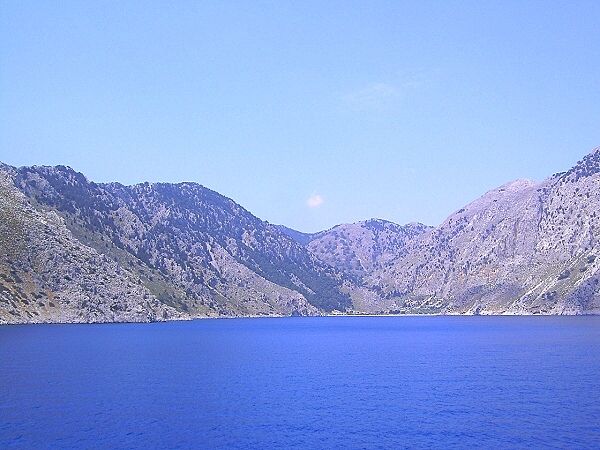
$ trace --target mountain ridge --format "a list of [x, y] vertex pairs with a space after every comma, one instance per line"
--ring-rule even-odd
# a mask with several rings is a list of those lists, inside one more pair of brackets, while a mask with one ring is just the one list
[[514, 180], [487, 192], [453, 213], [436, 228], [418, 223], [401, 225], [382, 219], [370, 219], [314, 233], [305, 233], [261, 220], [233, 200], [196, 182], [122, 184], [117, 182], [95, 183], [66, 165], [15, 167], [0, 163], [0, 207], [4, 222], [0, 234], [0, 323], [54, 322], [151, 321], [226, 316], [313, 315], [333, 313], [463, 314], [600, 314], [600, 151], [598, 146], [570, 169], [538, 182], [524, 179]]

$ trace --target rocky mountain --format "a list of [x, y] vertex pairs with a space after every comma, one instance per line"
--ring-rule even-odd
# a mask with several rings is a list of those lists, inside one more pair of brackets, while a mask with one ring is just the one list
[[442, 225], [410, 243], [404, 254], [368, 275], [365, 280], [366, 284], [379, 291], [388, 311], [425, 313], [514, 314], [600, 314], [600, 148], [593, 151], [568, 172], [557, 174], [540, 183], [518, 180], [495, 189], [451, 215]]
[[[96, 252], [120, 270], [128, 271], [141, 282], [142, 287], [163, 305], [186, 317], [256, 315], [311, 315], [336, 309], [343, 310], [350, 306], [350, 298], [344, 291], [345, 279], [335, 269], [321, 262], [300, 245], [280, 232], [277, 228], [260, 220], [231, 200], [195, 183], [122, 185], [117, 183], [99, 184], [88, 181], [83, 175], [65, 166], [12, 168], [5, 166], [2, 171], [12, 191], [15, 187], [36, 214], [54, 215], [77, 243]], [[106, 300], [102, 295], [88, 295], [100, 303]], [[47, 270], [55, 269], [54, 264], [48, 263]]]
[[42, 211], [34, 207], [28, 199], [15, 188], [9, 173], [4, 168], [0, 172], [0, 323], [67, 322], [103, 322], [122, 321], [141, 322], [181, 318], [181, 314], [173, 308], [159, 301], [144, 285], [136, 274], [78, 240], [67, 227], [63, 218], [53, 211]]
[[341, 225], [320, 233], [303, 233], [260, 220], [233, 201], [196, 183], [123, 185], [95, 183], [67, 167], [0, 167], [0, 323], [55, 322], [151, 321], [218, 316], [312, 315], [330, 312], [448, 314], [600, 314], [600, 149], [596, 149], [570, 170], [538, 183], [520, 179], [493, 190], [456, 212], [436, 228], [418, 224], [399, 225], [379, 219]]
[[304, 246], [308, 244], [317, 233], [306, 233], [298, 231], [283, 225], [274, 225], [280, 232], [302, 245]]
[[345, 273], [361, 278], [383, 267], [389, 262], [401, 256], [405, 255], [410, 243], [432, 228], [419, 223], [408, 224], [403, 226], [382, 219], [372, 219], [352, 224], [345, 224], [336, 226], [329, 230], [311, 235], [310, 239], [306, 245], [310, 252], [326, 263], [338, 268]]

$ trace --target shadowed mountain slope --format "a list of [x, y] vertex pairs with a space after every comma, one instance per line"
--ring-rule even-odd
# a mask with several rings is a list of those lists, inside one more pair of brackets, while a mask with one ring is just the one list
[[5, 169], [15, 186], [28, 197], [40, 212], [52, 211], [60, 216], [71, 233], [82, 243], [136, 274], [150, 291], [165, 304], [188, 316], [223, 315], [261, 315], [316, 314], [334, 309], [344, 310], [351, 303], [348, 295], [340, 291], [344, 279], [339, 273], [313, 256], [304, 248], [272, 226], [258, 219], [231, 200], [195, 183], [122, 185], [117, 183], [101, 184], [90, 182], [81, 174], [65, 166]]

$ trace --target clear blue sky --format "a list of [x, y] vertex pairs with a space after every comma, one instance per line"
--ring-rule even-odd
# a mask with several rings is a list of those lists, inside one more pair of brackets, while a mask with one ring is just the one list
[[7, 1], [0, 2], [0, 160], [13, 165], [65, 164], [85, 173], [91, 180], [130, 183], [145, 181], [195, 181], [231, 197], [261, 218], [305, 231], [316, 231], [339, 223], [379, 217], [399, 222], [421, 221], [432, 225], [489, 189], [515, 178], [540, 179], [569, 167], [600, 142], [600, 1], [470, 1], [259, 2]]

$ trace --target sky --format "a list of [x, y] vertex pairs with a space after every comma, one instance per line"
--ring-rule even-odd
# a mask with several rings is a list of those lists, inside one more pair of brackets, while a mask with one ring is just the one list
[[596, 1], [327, 1], [239, 1], [86, 1], [0, 1], [0, 161], [13, 165], [69, 165], [96, 182], [118, 181], [123, 183], [196, 181], [233, 199], [260, 218], [308, 232], [375, 217], [402, 223], [417, 221], [433, 225], [487, 191], [515, 178], [541, 179], [570, 167], [600, 143], [600, 2]]

